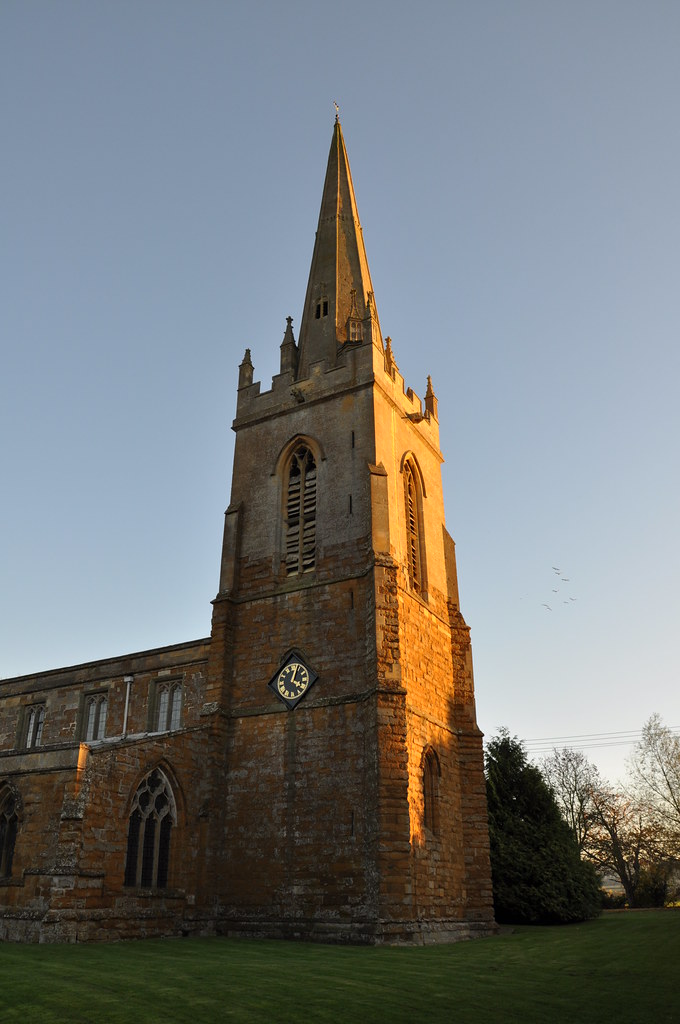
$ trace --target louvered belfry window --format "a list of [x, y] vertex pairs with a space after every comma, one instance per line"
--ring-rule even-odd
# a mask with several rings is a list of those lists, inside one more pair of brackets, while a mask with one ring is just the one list
[[289, 466], [286, 511], [286, 571], [288, 575], [304, 572], [313, 569], [315, 564], [316, 524], [316, 489], [317, 471], [313, 453], [306, 445], [300, 445], [293, 453]]
[[407, 567], [410, 585], [417, 593], [422, 589], [422, 573], [420, 547], [418, 507], [418, 498], [414, 474], [412, 466], [408, 462], [404, 468], [405, 503], [406, 525]]

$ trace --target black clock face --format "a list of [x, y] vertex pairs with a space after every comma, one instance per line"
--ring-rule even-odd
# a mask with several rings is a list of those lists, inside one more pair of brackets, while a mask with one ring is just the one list
[[302, 696], [308, 687], [310, 679], [309, 672], [301, 662], [293, 661], [286, 665], [280, 672], [277, 678], [277, 689], [281, 696], [288, 700], [295, 700]]
[[269, 685], [281, 700], [291, 709], [299, 702], [319, 676], [305, 663], [297, 652], [292, 652], [288, 657], [282, 667], [276, 672]]

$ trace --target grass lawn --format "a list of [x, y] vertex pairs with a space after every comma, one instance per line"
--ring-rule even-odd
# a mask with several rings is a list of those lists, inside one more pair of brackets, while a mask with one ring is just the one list
[[519, 928], [494, 938], [440, 947], [396, 948], [365, 948], [218, 939], [165, 939], [107, 945], [31, 946], [0, 944], [0, 1021], [27, 1024], [170, 1024], [232, 1021], [247, 1024], [319, 1024], [371, 1024], [377, 1022], [420, 1024], [535, 1024], [666, 1024], [680, 1021], [680, 910], [609, 914], [588, 924], [542, 928]]

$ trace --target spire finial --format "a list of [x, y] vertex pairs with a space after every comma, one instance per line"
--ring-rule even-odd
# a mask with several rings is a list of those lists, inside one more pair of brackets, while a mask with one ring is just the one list
[[339, 108], [338, 104], [334, 100], [334, 105], [336, 113], [335, 118], [335, 122], [339, 124]]

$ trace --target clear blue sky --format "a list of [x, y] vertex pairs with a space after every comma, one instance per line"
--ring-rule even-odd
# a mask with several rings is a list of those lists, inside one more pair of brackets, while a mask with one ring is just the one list
[[[430, 372], [439, 401], [447, 525], [457, 542], [462, 608], [472, 630], [480, 727], [490, 735], [502, 724], [526, 740], [639, 730], [652, 711], [680, 727], [679, 385], [680, 211], [680, 4], [616, 0], [320, 3], [193, 0], [4, 0], [0, 6], [0, 88], [2, 155], [0, 278], [0, 510], [0, 676], [10, 676], [205, 636], [217, 587], [223, 513], [229, 494], [237, 366], [248, 345], [257, 377], [268, 388], [289, 313], [299, 325], [334, 114], [339, 102], [382, 327], [408, 383], [422, 395]], [[625, 746], [588, 751], [610, 778], [622, 770]]]

